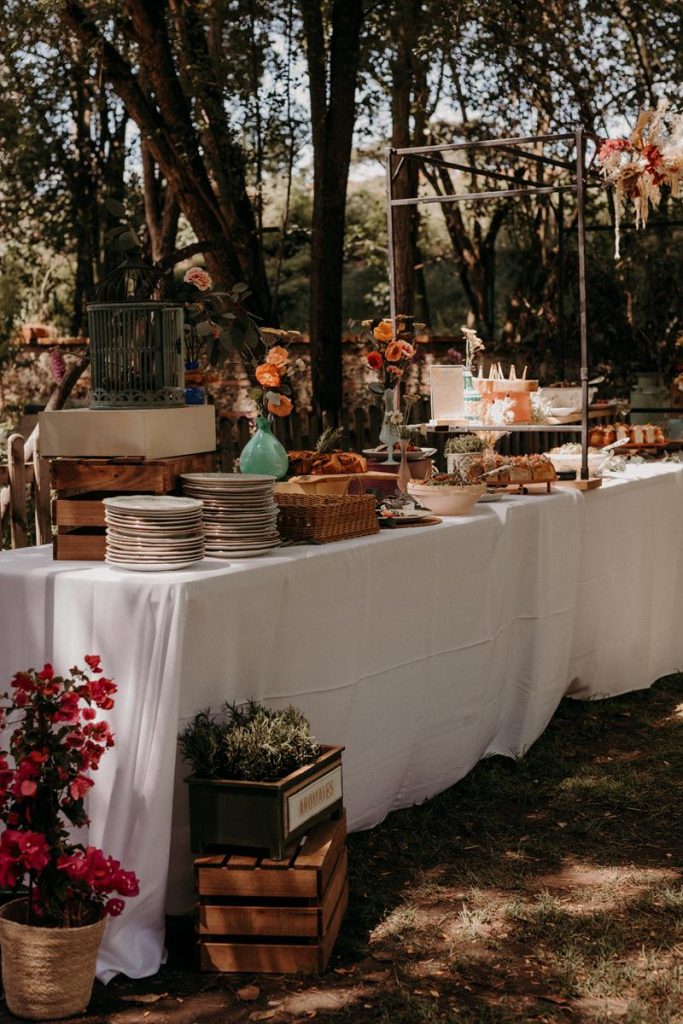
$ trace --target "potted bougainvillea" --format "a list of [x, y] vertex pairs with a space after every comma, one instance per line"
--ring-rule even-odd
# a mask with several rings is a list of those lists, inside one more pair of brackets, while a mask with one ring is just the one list
[[90, 773], [98, 768], [101, 757], [115, 743], [107, 722], [98, 718], [98, 710], [107, 711], [114, 706], [115, 683], [103, 675], [98, 655], [85, 657], [89, 673], [75, 666], [65, 677], [57, 676], [50, 665], [17, 673], [0, 699], [0, 727], [9, 737], [0, 756], [0, 823], [5, 826], [0, 838], [0, 885], [18, 896], [0, 909], [0, 935], [3, 981], [7, 1006], [15, 1015], [36, 1020], [56, 1019], [82, 1012], [91, 997], [97, 953], [108, 915], [117, 916], [125, 908], [121, 898], [138, 895], [137, 877], [99, 849], [72, 841], [72, 830], [89, 824], [84, 801], [93, 783]]

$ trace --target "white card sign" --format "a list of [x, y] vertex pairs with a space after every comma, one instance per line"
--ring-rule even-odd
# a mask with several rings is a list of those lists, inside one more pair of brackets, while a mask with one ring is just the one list
[[464, 389], [464, 368], [460, 365], [430, 365], [430, 377], [431, 413], [432, 421], [455, 421], [464, 418], [465, 412]]
[[287, 798], [288, 818], [287, 835], [323, 810], [342, 798], [342, 768], [339, 764], [334, 769], [305, 786]]

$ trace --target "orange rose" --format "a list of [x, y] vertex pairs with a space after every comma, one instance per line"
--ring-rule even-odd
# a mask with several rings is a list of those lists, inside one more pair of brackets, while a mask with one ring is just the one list
[[267, 362], [258, 366], [255, 372], [256, 380], [265, 388], [277, 388], [281, 383], [281, 378], [279, 370], [277, 366]]
[[282, 394], [276, 396], [279, 401], [276, 405], [272, 397], [267, 403], [268, 412], [280, 417], [286, 417], [292, 412], [293, 406], [293, 402], [286, 396]]
[[404, 356], [403, 343], [395, 341], [391, 341], [387, 346], [385, 353], [385, 359], [390, 362], [399, 362]]
[[283, 346], [274, 346], [268, 350], [268, 363], [279, 369], [283, 368], [289, 360], [289, 353]]
[[383, 320], [373, 331], [373, 335], [375, 339], [381, 342], [390, 342], [393, 338], [393, 331], [391, 323]]

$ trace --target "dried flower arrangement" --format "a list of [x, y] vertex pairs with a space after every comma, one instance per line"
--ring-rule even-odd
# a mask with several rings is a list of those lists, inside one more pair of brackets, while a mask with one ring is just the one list
[[466, 344], [465, 367], [470, 373], [473, 373], [474, 367], [474, 361], [477, 353], [485, 351], [485, 344], [478, 336], [477, 331], [464, 326], [461, 329], [465, 339]]
[[668, 185], [673, 196], [679, 197], [683, 180], [683, 115], [669, 109], [669, 100], [661, 99], [655, 110], [643, 110], [630, 137], [608, 140], [601, 145], [597, 158], [601, 164], [604, 178], [615, 190], [615, 260], [620, 257], [620, 226], [622, 202], [625, 196], [633, 202], [636, 218], [636, 228], [647, 225], [650, 207], [657, 209], [661, 199], [661, 185]]

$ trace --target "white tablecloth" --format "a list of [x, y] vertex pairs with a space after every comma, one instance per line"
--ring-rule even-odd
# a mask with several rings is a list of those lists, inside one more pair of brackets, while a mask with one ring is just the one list
[[542, 733], [563, 695], [605, 696], [651, 685], [658, 677], [683, 667], [683, 632], [677, 620], [683, 597], [683, 468], [669, 465], [631, 467], [627, 474], [586, 495], [568, 490], [478, 506], [474, 514], [428, 529], [403, 530], [323, 547], [297, 547], [253, 561], [206, 561], [198, 568], [154, 575], [114, 571], [101, 564], [53, 562], [48, 547], [0, 554], [0, 675], [7, 681], [14, 671], [50, 660], [60, 671], [96, 652], [120, 688], [111, 718], [118, 745], [104, 757], [90, 801], [90, 840], [141, 877], [141, 895], [107, 927], [97, 974], [105, 980], [120, 970], [135, 978], [156, 972], [161, 961], [171, 825], [173, 816], [173, 866], [169, 909], [186, 907], [191, 876], [182, 768], [175, 768], [177, 730], [200, 708], [255, 696], [280, 706], [291, 702], [305, 710], [320, 741], [344, 744], [344, 787], [351, 830], [373, 826], [394, 808], [421, 801], [459, 780], [487, 753], [520, 754]]

